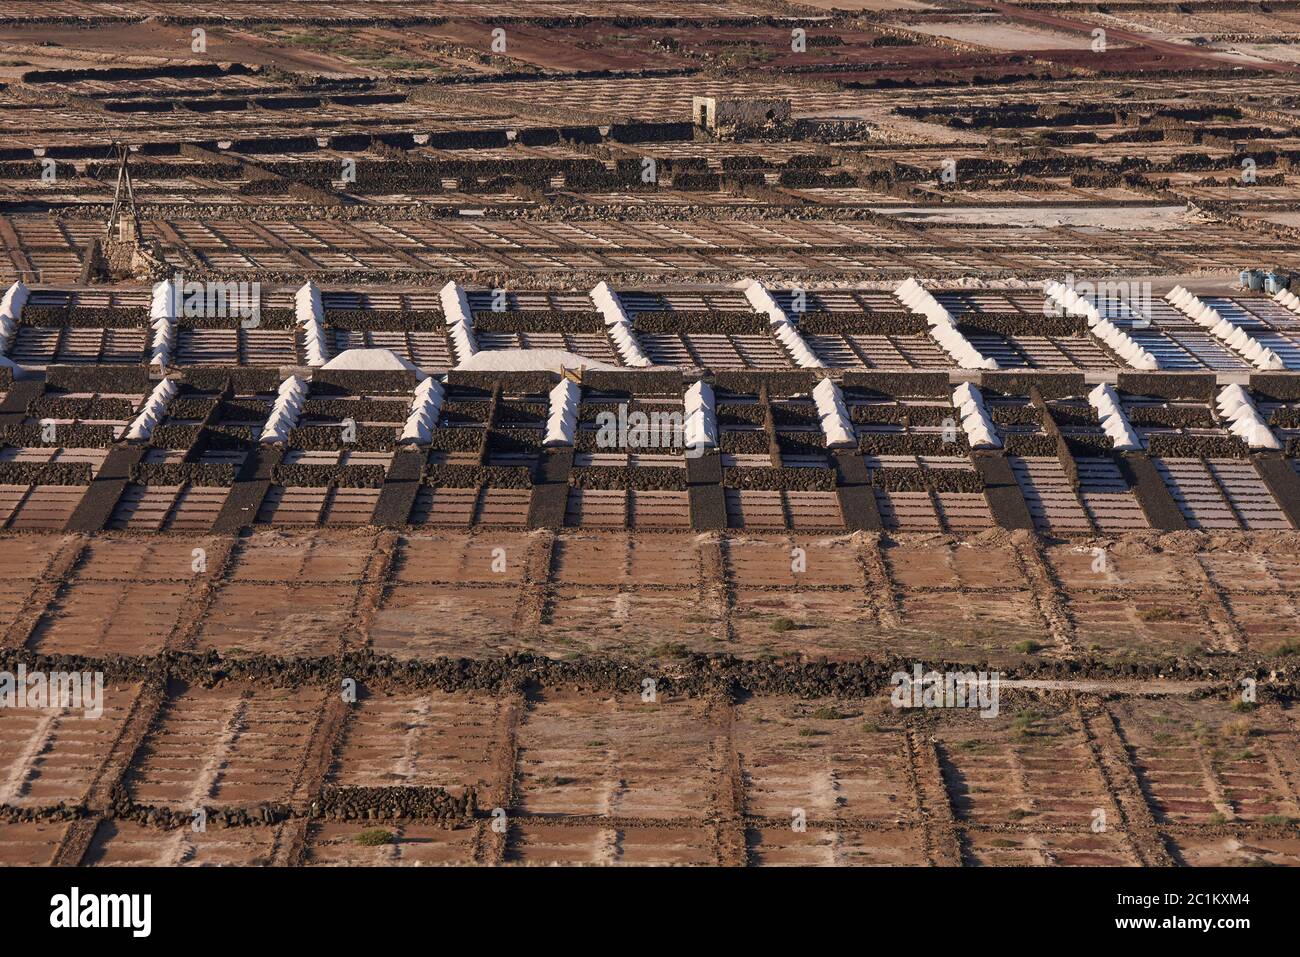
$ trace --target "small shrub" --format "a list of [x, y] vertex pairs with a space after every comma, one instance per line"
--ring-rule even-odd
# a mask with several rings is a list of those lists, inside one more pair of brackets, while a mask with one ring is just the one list
[[818, 708], [812, 712], [811, 717], [817, 720], [841, 720], [849, 716], [833, 707], [828, 706], [824, 706]]
[[363, 830], [354, 839], [357, 844], [369, 847], [380, 846], [392, 843], [394, 835], [390, 832], [386, 830], [378, 828]]
[[[1240, 718], [1225, 723], [1222, 729], [1225, 734], [1232, 738], [1243, 739], [1254, 736], [1256, 732], [1250, 721], [1244, 718]], [[1253, 708], [1254, 704], [1248, 707]]]
[[540, 787], [544, 788], [559, 787], [572, 783], [573, 778], [551, 775], [539, 776], [536, 780], [536, 784]]
[[675, 642], [665, 642], [655, 646], [652, 650], [652, 654], [659, 657], [676, 658], [686, 657], [690, 652], [683, 643]]

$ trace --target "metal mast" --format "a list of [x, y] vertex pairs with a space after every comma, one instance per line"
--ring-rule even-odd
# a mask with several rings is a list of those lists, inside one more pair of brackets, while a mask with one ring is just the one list
[[[140, 226], [135, 201], [133, 186], [129, 168], [130, 148], [124, 144], [114, 143], [119, 163], [117, 182], [113, 204], [106, 230], [107, 239], [115, 238], [124, 242], [138, 242], [140, 235]], [[118, 235], [114, 237], [114, 226], [116, 226]]]

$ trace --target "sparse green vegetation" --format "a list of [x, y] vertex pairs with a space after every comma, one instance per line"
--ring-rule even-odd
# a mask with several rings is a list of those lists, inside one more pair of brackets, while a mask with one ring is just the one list
[[771, 630], [779, 633], [783, 633], [793, 629], [797, 626], [790, 618], [781, 617], [773, 620], [770, 625]]
[[389, 830], [378, 828], [364, 830], [355, 836], [354, 840], [357, 844], [369, 847], [380, 846], [392, 843], [394, 836]]
[[812, 712], [811, 717], [817, 720], [844, 720], [848, 715], [831, 706], [823, 706], [816, 709]]
[[430, 63], [386, 48], [358, 42], [347, 32], [319, 28], [283, 34], [275, 38], [286, 44], [318, 52], [344, 56], [356, 60], [376, 69], [399, 71], [433, 70]]
[[429, 64], [422, 61], [407, 57], [395, 56], [385, 56], [371, 64], [382, 69], [396, 71], [415, 71], [429, 69]]
[[343, 36], [319, 30], [312, 30], [287, 35], [282, 39], [289, 44], [317, 50], [332, 50], [342, 45], [346, 42]]
[[1026, 639], [1018, 642], [1013, 645], [1013, 650], [1018, 653], [1025, 654], [1031, 654], [1041, 650], [1042, 645], [1035, 641]]

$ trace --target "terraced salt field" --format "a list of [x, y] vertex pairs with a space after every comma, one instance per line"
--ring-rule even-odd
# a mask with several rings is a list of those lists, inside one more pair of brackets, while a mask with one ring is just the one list
[[[1300, 731], [1295, 718], [1300, 592], [1300, 79], [1282, 41], [1300, 34], [1289, 4], [999, 4], [990, 10], [909, 2], [425, 3], [0, 2], [0, 866], [495, 867], [579, 866], [1182, 867], [1300, 866]], [[5, 696], [16, 675], [102, 678], [96, 708], [63, 696]], [[1111, 917], [1113, 887], [1096, 901], [1032, 879], [1073, 909], [1052, 930]], [[971, 903], [997, 880], [966, 874], [949, 897]], [[996, 889], [1026, 926], [1052, 909]], [[901, 693], [927, 672], [943, 678], [937, 699]], [[274, 906], [300, 885], [286, 877], [266, 897]], [[159, 896], [159, 920], [190, 912]], [[421, 883], [434, 911], [452, 900]]]

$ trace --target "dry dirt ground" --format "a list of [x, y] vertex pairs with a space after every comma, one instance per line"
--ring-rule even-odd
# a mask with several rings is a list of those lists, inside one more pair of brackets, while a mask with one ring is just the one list
[[[102, 718], [20, 709], [0, 711], [0, 863], [598, 864], [1300, 864], [1300, 730], [1282, 692], [1293, 679], [1296, 647], [1289, 637], [1300, 595], [1300, 548], [1292, 533], [1251, 540], [1189, 533], [1061, 543], [997, 531], [973, 538], [904, 535], [831, 538], [561, 533], [258, 532], [235, 541], [182, 536], [6, 537], [5, 659], [101, 668], [109, 675]], [[946, 662], [1034, 681], [1002, 688], [995, 717], [973, 709], [895, 708], [890, 670]], [[477, 812], [451, 820], [388, 813], [368, 788], [473, 792]], [[338, 816], [313, 812], [330, 788], [358, 795], [360, 810]], [[242, 811], [251, 819], [194, 833], [186, 824], [197, 807], [216, 823]], [[1258, 678], [1257, 704], [1241, 706], [1238, 681]], [[208, 572], [191, 572], [193, 549], [206, 549]], [[339, 696], [340, 676], [356, 680], [356, 701]], [[386, 832], [384, 843], [369, 847], [365, 830]], [[804, 549], [803, 571], [792, 570], [792, 549]]]

